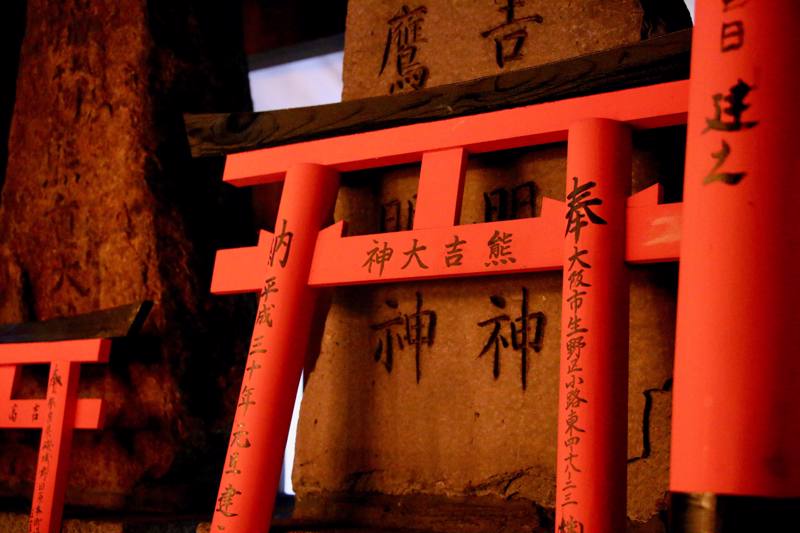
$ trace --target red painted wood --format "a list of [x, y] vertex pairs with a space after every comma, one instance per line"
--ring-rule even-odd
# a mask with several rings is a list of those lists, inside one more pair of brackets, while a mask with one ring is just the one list
[[[27, 400], [7, 399], [0, 400], [0, 428], [7, 429], [41, 429], [46, 421], [43, 415], [47, 406], [47, 398], [39, 400], [25, 399]], [[76, 400], [76, 409], [74, 423], [74, 429], [98, 429], [103, 427], [106, 407], [105, 402], [100, 399], [81, 398]]]
[[338, 173], [316, 165], [305, 164], [292, 167], [287, 173], [278, 214], [275, 234], [267, 255], [273, 256], [265, 263], [258, 314], [255, 326], [212, 523], [211, 531], [242, 532], [266, 531], [270, 522], [277, 485], [296, 392], [303, 367], [312, 327], [311, 321], [317, 294], [307, 283], [319, 229], [332, 212], [339, 184]]
[[[0, 428], [34, 428], [42, 430], [37, 465], [36, 476], [29, 527], [30, 533], [57, 533], [61, 531], [61, 520], [72, 439], [73, 429], [95, 429], [102, 426], [105, 413], [105, 403], [99, 399], [77, 399], [80, 362], [104, 362], [108, 360], [111, 342], [106, 339], [79, 340], [12, 344], [0, 344]], [[19, 374], [19, 365], [49, 363], [50, 367], [46, 397], [41, 399], [13, 399], [15, 381]]]
[[677, 261], [680, 255], [680, 246], [682, 223], [682, 203], [661, 204], [662, 187], [659, 183], [630, 197], [627, 202], [626, 261], [631, 264]]
[[[564, 204], [544, 197], [541, 217], [502, 222], [457, 226], [424, 231], [416, 230], [343, 238], [344, 224], [339, 223], [322, 230], [318, 239], [309, 280], [310, 286], [329, 286], [429, 279], [458, 276], [473, 276], [561, 269], [560, 249], [553, 239], [560, 238]], [[654, 186], [629, 198], [627, 221], [626, 260], [632, 264], [675, 261], [679, 258], [681, 220], [681, 204], [658, 204], [658, 186]], [[213, 294], [233, 294], [259, 291], [261, 284], [259, 267], [265, 260], [267, 248], [256, 246], [218, 251], [211, 288]], [[486, 242], [495, 230], [511, 232], [519, 242], [532, 242], [534, 246], [517, 246], [516, 262], [485, 267], [481, 260], [488, 249]], [[369, 273], [364, 266], [368, 251], [375, 247], [375, 241], [388, 243], [397, 255], [386, 265], [382, 275], [375, 268]], [[473, 243], [462, 267], [446, 267], [444, 252], [455, 236]], [[421, 253], [431, 259], [425, 263], [429, 268], [401, 268], [406, 258], [399, 249], [407, 250], [415, 238], [429, 248]]]
[[342, 172], [420, 161], [425, 152], [463, 148], [471, 154], [564, 141], [570, 124], [582, 119], [599, 116], [624, 122], [635, 128], [647, 129], [686, 123], [688, 86], [686, 81], [675, 82], [488, 113], [307, 142], [246, 152], [227, 156], [223, 180], [237, 186], [247, 186], [280, 181], [288, 168], [297, 163], [314, 163], [327, 166]]
[[0, 401], [5, 398], [10, 398], [15, 387], [19, 376], [18, 367], [15, 365], [11, 366], [1, 366], [2, 362], [0, 359]]
[[421, 170], [414, 217], [413, 230], [447, 227], [451, 227], [457, 224], [460, 216], [462, 194], [466, 167], [467, 153], [462, 147], [448, 150], [433, 152], [426, 152], [422, 157]]
[[[475, 224], [342, 238], [337, 234], [342, 226], [334, 226], [320, 233], [308, 283], [313, 286], [328, 286], [414, 280], [552, 270], [560, 267], [560, 255], [563, 226], [563, 203], [544, 198], [541, 217], [489, 223]], [[508, 236], [507, 245], [502, 256], [492, 257], [490, 241], [496, 236]], [[460, 264], [455, 264], [454, 254], [448, 255], [449, 248], [456, 240], [465, 242], [458, 247], [462, 250]], [[391, 249], [391, 257], [384, 263], [372, 262], [373, 255], [383, 253]], [[416, 241], [416, 258], [412, 253]]]
[[698, 1], [692, 56], [692, 71], [684, 195], [684, 228], [679, 279], [670, 478], [671, 491], [788, 498], [800, 498], [800, 361], [795, 337], [800, 321], [800, 286], [795, 279], [800, 257], [800, 224], [796, 221], [800, 197], [800, 159], [796, 131], [800, 121], [797, 19], [800, 15], [800, 4], [794, 0], [777, 0], [771, 3]]
[[562, 229], [563, 247], [563, 296], [561, 326], [561, 356], [559, 389], [556, 512], [556, 526], [559, 531], [589, 531], [597, 533], [618, 533], [626, 529], [627, 409], [629, 282], [625, 263], [626, 201], [631, 181], [631, 133], [627, 125], [604, 119], [589, 119], [577, 123], [570, 127], [567, 162], [567, 208], [566, 233]]
[[210, 290], [213, 294], [236, 294], [244, 292], [256, 292], [260, 290], [263, 283], [263, 269], [268, 257], [269, 250], [268, 246], [256, 246], [217, 250]]
[[31, 533], [56, 533], [60, 531], [69, 462], [74, 424], [79, 368], [79, 364], [55, 360], [51, 365], [45, 409], [42, 414], [44, 423], [41, 436], [29, 529]]
[[107, 362], [110, 350], [110, 341], [106, 339], [84, 339], [78, 340], [26, 343], [0, 344], [0, 365], [39, 364], [49, 363], [55, 361], [88, 363]]

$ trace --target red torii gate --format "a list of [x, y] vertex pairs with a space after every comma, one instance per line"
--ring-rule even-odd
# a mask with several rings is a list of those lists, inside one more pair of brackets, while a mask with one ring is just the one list
[[[783, 526], [780, 519], [791, 517], [779, 498], [800, 498], [800, 398], [800, 363], [793, 335], [800, 321], [800, 286], [793, 281], [793, 270], [800, 259], [800, 225], [795, 222], [800, 190], [792, 181], [800, 171], [800, 160], [793, 131], [800, 122], [797, 34], [793, 25], [800, 13], [797, 1], [779, 0], [769, 6], [745, 0], [699, 0], [693, 41], [692, 80], [229, 155], [223, 179], [239, 187], [285, 180], [275, 235], [262, 233], [258, 247], [219, 251], [212, 288], [217, 293], [260, 291], [259, 311], [212, 526], [214, 531], [257, 533], [268, 528], [296, 386], [303, 365], [316, 287], [563, 269], [556, 524], [560, 532], [617, 533], [625, 529], [628, 300], [625, 264], [680, 260], [670, 488], [676, 531], [717, 530], [717, 497], [743, 496], [779, 499], [743, 517], [765, 527]], [[457, 226], [466, 155], [568, 140], [566, 205], [544, 198], [540, 217], [503, 222]], [[411, 231], [344, 238], [342, 223], [319, 231], [335, 200], [339, 172], [422, 161], [414, 226]], [[630, 197], [630, 131], [687, 123], [688, 114], [684, 204], [660, 205], [658, 186]], [[734, 513], [746, 500], [728, 500]], [[737, 324], [747, 329], [737, 336], [730, 329]]]
[[[0, 344], [0, 428], [41, 429], [41, 434], [29, 528], [30, 533], [60, 533], [73, 429], [98, 429], [102, 427], [106, 406], [102, 399], [77, 398], [80, 364], [108, 362], [111, 343], [109, 339], [86, 339], [43, 342]], [[12, 394], [21, 366], [30, 364], [50, 364], [46, 398], [40, 399], [14, 399]]]
[[[296, 389], [303, 365], [316, 288], [347, 285], [556, 270], [564, 269], [557, 483], [557, 521], [604, 533], [619, 532], [625, 527], [627, 412], [628, 287], [624, 264], [678, 260], [681, 230], [681, 204], [660, 204], [660, 186], [654, 186], [629, 198], [631, 170], [631, 130], [671, 126], [686, 123], [688, 82], [678, 82], [471, 116], [228, 155], [223, 180], [239, 187], [285, 180], [274, 235], [262, 231], [257, 247], [218, 251], [211, 291], [220, 294], [260, 291], [259, 309], [211, 530], [238, 533], [264, 531], [269, 523]], [[471, 154], [564, 141], [568, 140], [566, 204], [545, 197], [540, 217], [458, 226], [466, 158]], [[338, 188], [338, 172], [422, 161], [413, 230], [345, 238], [343, 222], [319, 231], [332, 210]]]

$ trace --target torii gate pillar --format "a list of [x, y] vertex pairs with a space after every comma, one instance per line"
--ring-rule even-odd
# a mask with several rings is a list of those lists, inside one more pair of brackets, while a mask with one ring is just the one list
[[[800, 159], [795, 131], [800, 121], [797, 19], [800, 15], [800, 4], [794, 0], [777, 0], [771, 3], [737, 0], [699, 0], [692, 56], [678, 307], [671, 458], [671, 486], [675, 518], [674, 531], [767, 531], [777, 518], [768, 510], [774, 498], [800, 498], [800, 354], [796, 339], [800, 318], [800, 286], [794, 278], [800, 259], [800, 225], [796, 219], [800, 200]], [[736, 518], [715, 526], [717, 509], [727, 497]], [[756, 497], [762, 498], [762, 510], [754, 513], [752, 526], [744, 525], [744, 510]], [[705, 526], [690, 517], [684, 526], [685, 515], [707, 514]], [[690, 503], [682, 502], [681, 495], [690, 497]]]
[[322, 225], [332, 213], [339, 185], [339, 174], [323, 166], [311, 164], [296, 164], [287, 171], [276, 223], [276, 229], [264, 270], [264, 285], [259, 298], [258, 310], [235, 418], [211, 528], [212, 532], [223, 531], [230, 533], [265, 533], [270, 525], [284, 449], [290, 425], [292, 409], [308, 346], [317, 291], [307, 284], [317, 238]]

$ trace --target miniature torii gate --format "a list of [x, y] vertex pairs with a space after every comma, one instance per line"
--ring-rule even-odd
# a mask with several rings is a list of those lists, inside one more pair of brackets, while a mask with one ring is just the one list
[[[100, 398], [78, 398], [79, 373], [81, 363], [107, 363], [113, 338], [130, 335], [139, 330], [153, 304], [149, 300], [136, 303], [65, 318], [55, 318], [46, 321], [0, 325], [0, 429], [41, 429], [33, 495], [28, 529], [30, 533], [60, 533], [69, 465], [73, 430], [103, 428], [106, 405]], [[22, 365], [50, 364], [45, 398], [27, 399], [14, 398], [14, 393]]]
[[[515, 273], [563, 269], [556, 509], [556, 526], [560, 532], [616, 533], [625, 529], [628, 297], [625, 264], [682, 260], [679, 304], [671, 487], [674, 492], [708, 492], [780, 497], [800, 497], [800, 459], [785, 446], [800, 436], [799, 416], [783, 421], [800, 371], [787, 335], [798, 313], [790, 311], [797, 289], [786, 290], [769, 278], [770, 269], [783, 272], [794, 262], [781, 260], [779, 232], [790, 231], [790, 259], [798, 259], [798, 227], [787, 228], [800, 188], [780, 189], [778, 155], [796, 158], [784, 134], [800, 121], [796, 102], [788, 113], [779, 106], [800, 94], [799, 77], [790, 53], [798, 4], [783, 0], [770, 7], [740, 0], [699, 1], [693, 51], [692, 99], [685, 204], [660, 204], [658, 185], [630, 197], [631, 131], [686, 124], [690, 83], [680, 82], [229, 155], [223, 180], [240, 187], [285, 180], [274, 236], [263, 231], [257, 247], [219, 251], [212, 286], [215, 293], [260, 292], [259, 308], [211, 531], [257, 533], [268, 528], [294, 398], [309, 335], [316, 287]], [[566, 204], [544, 198], [540, 218], [457, 226], [467, 155], [567, 140]], [[413, 230], [345, 238], [343, 223], [319, 230], [334, 206], [339, 172], [422, 161]], [[743, 127], [740, 114], [751, 106], [741, 101], [723, 112], [736, 117], [726, 124], [719, 107], [723, 92], [754, 72], [761, 68], [758, 120], [762, 122], [762, 143]], [[748, 331], [745, 351], [719, 321], [741, 318], [741, 302], [759, 300], [759, 331]], [[737, 239], [729, 217], [748, 211], [747, 243]], [[748, 382], [732, 405], [722, 405], [731, 388]], [[769, 346], [768, 357], [752, 365], [760, 341]], [[723, 166], [736, 136], [736, 155], [731, 158], [739, 173]], [[752, 238], [763, 237], [766, 260], [756, 253]], [[728, 140], [704, 134], [710, 130], [733, 132]], [[730, 354], [737, 356], [720, 375], [718, 364]], [[741, 431], [748, 439], [730, 439], [726, 431]], [[692, 229], [681, 234], [684, 209]], [[746, 468], [724, 473], [725, 465], [744, 464]], [[787, 386], [785, 390], [773, 391], [770, 378]], [[751, 37], [743, 52], [745, 20]], [[755, 286], [767, 291], [765, 298], [754, 298]], [[723, 429], [707, 431], [716, 416]], [[781, 467], [763, 469], [766, 459]], [[749, 139], [758, 149], [748, 148], [741, 139]], [[712, 246], [720, 237], [726, 246]]]
[[[84, 398], [78, 399], [79, 370], [82, 363], [99, 363], [108, 361], [111, 343], [109, 339], [87, 339], [43, 342], [0, 344], [0, 428], [41, 429], [41, 433], [29, 527], [30, 533], [57, 533], [61, 531], [61, 523], [73, 429], [99, 429], [103, 425], [105, 406], [103, 399]], [[14, 399], [12, 395], [15, 383], [19, 376], [21, 366], [30, 364], [50, 364], [46, 398], [39, 399]]]
[[[677, 260], [680, 250], [681, 204], [659, 204], [660, 188], [656, 185], [628, 199], [631, 171], [631, 130], [671, 126], [686, 122], [688, 83], [678, 82], [552, 103], [230, 155], [225, 166], [224, 180], [240, 187], [285, 180], [274, 236], [263, 231], [256, 247], [218, 251], [211, 291], [219, 294], [261, 291], [258, 313], [212, 527], [212, 531], [261, 532], [269, 522], [294, 398], [310, 330], [315, 288], [346, 285], [556, 270], [565, 270], [561, 345], [562, 361], [558, 461], [558, 478], [558, 520], [585, 524], [589, 531], [620, 531], [624, 527], [626, 478], [628, 293], [625, 264]], [[566, 204], [544, 197], [540, 217], [457, 226], [467, 155], [568, 140]], [[338, 188], [338, 172], [422, 161], [413, 230], [344, 238], [342, 222], [319, 231], [332, 209]], [[601, 109], [605, 118], [593, 118]]]

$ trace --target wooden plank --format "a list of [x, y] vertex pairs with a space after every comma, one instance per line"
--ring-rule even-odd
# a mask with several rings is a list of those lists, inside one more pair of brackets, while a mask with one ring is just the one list
[[541, 217], [494, 222], [347, 237], [338, 234], [342, 225], [332, 226], [319, 233], [308, 285], [319, 287], [517, 273], [560, 269], [565, 207], [563, 203], [544, 197]]
[[95, 363], [108, 361], [111, 344], [111, 339], [86, 339], [40, 342], [24, 343], [6, 343], [0, 344], [0, 365], [48, 364], [59, 361], [66, 362]]
[[670, 261], [678, 261], [680, 254], [680, 247], [683, 203], [661, 204], [662, 188], [660, 184], [656, 184], [628, 198], [627, 220], [626, 259], [629, 263], [650, 263]]
[[589, 117], [605, 118], [623, 122], [636, 129], [649, 129], [685, 124], [688, 105], [688, 80], [667, 83], [487, 113], [312, 141], [230, 155], [226, 159], [223, 180], [236, 186], [253, 186], [282, 180], [286, 171], [294, 165], [312, 163], [326, 166], [342, 172], [420, 161], [425, 152], [461, 148], [473, 154], [565, 141], [571, 124]]
[[315, 139], [356, 133], [421, 122], [457, 117], [677, 80], [688, 79], [691, 30], [684, 30], [635, 44], [536, 67], [429, 89], [403, 95], [369, 98], [326, 105], [259, 113], [190, 114], [183, 115], [192, 156], [216, 156]]
[[[242, 287], [261, 287], [263, 283], [263, 268], [267, 261], [272, 234], [263, 230], [259, 233], [259, 240], [257, 246], [218, 250], [216, 254], [215, 265], [211, 281], [210, 292], [217, 295], [234, 294], [251, 291], [242, 289]], [[247, 265], [247, 268], [242, 268], [241, 265]]]
[[[446, 228], [343, 237], [345, 223], [339, 222], [321, 231], [317, 241], [309, 282], [313, 286], [319, 287], [431, 278], [442, 277], [425, 269], [399, 274], [394, 270], [385, 271], [380, 275], [373, 264], [374, 273], [364, 272], [363, 261], [367, 256], [362, 253], [375, 247], [375, 240], [380, 243], [405, 238], [406, 242], [413, 242], [413, 238], [433, 240], [424, 242], [433, 246], [452, 243], [452, 237], [457, 234], [461, 239], [467, 240], [465, 236], [492, 224], [459, 225]], [[655, 185], [630, 197], [627, 202], [627, 217], [626, 262], [633, 264], [652, 263], [678, 260], [680, 251], [680, 230], [682, 222], [682, 203], [660, 204], [661, 186]], [[259, 265], [265, 260], [269, 250], [261, 242], [258, 246], [218, 250], [211, 290], [213, 294], [234, 294], [258, 292], [264, 284]], [[554, 250], [540, 244], [537, 253], [520, 262], [505, 266], [502, 273], [556, 269], [562, 267]], [[563, 203], [545, 198], [542, 217], [512, 220], [506, 228], [513, 227], [520, 232], [516, 239], [526, 235], [530, 246], [542, 240], [542, 218], [558, 206], [563, 210]], [[558, 219], [558, 235], [563, 231], [563, 216], [560, 211], [549, 215]], [[340, 272], [340, 262], [349, 264], [353, 269], [350, 274]], [[402, 250], [392, 250], [405, 260]], [[477, 275], [481, 273], [469, 271], [462, 275]], [[485, 274], [497, 274], [499, 271], [486, 271]], [[337, 265], [333, 270], [328, 269], [330, 264]], [[451, 239], [445, 242], [444, 237]]]
[[74, 316], [35, 322], [0, 325], [0, 343], [44, 342], [62, 340], [123, 337], [134, 334], [138, 331], [152, 307], [152, 301], [143, 301], [131, 304]]
[[11, 398], [12, 392], [15, 390], [20, 374], [18, 367], [9, 365], [10, 366], [0, 366], [0, 403], [4, 399]]
[[453, 149], [423, 154], [418, 189], [418, 197], [413, 219], [413, 229], [424, 229], [440, 227], [451, 227], [457, 224], [460, 216], [467, 157], [466, 151], [461, 147]]
[[[42, 429], [46, 423], [47, 399], [0, 400], [0, 428], [35, 429]], [[78, 398], [76, 402], [75, 420], [74, 425], [75, 429], [98, 429], [102, 427], [104, 420], [106, 408], [105, 403], [102, 399], [90, 398]]]

